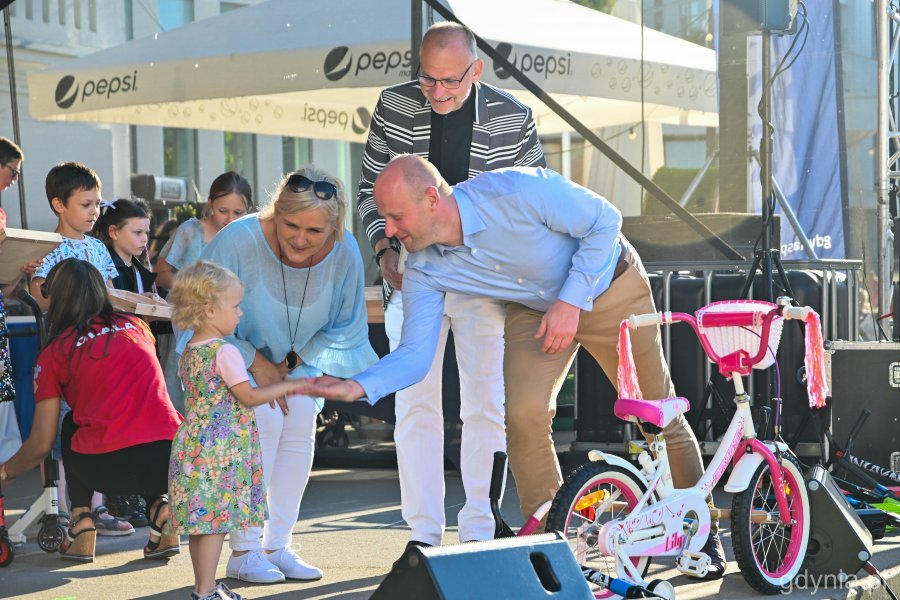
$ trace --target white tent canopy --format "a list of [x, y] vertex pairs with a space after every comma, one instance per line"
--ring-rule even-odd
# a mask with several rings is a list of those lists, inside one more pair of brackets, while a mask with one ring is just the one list
[[[371, 110], [382, 87], [412, 79], [410, 48], [410, 4], [408, 0], [269, 0], [28, 74], [30, 113], [36, 119], [128, 124], [207, 129], [364, 142]], [[642, 33], [638, 25], [561, 0], [442, 0], [461, 19], [591, 129], [646, 120], [708, 125], [716, 123], [716, 67], [714, 51], [646, 28]], [[541, 134], [567, 131], [571, 128], [487, 58], [482, 79], [516, 94], [533, 107]], [[640, 81], [642, 53], [644, 68], [643, 99]]]

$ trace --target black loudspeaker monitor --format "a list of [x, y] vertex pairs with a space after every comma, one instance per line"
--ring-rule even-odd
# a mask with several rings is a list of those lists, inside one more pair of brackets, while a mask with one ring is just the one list
[[900, 344], [893, 342], [862, 342], [832, 341], [827, 343], [827, 351], [825, 356], [827, 380], [832, 397], [832, 430], [836, 442], [843, 446], [863, 408], [870, 410], [872, 415], [854, 441], [850, 452], [854, 456], [882, 467], [891, 467], [891, 455], [900, 451], [900, 401]]
[[372, 596], [372, 600], [522, 600], [533, 598], [543, 598], [561, 600], [582, 600], [594, 597], [568, 544], [558, 532], [542, 535], [517, 537], [434, 548], [409, 547]]
[[872, 536], [856, 513], [849, 505], [828, 472], [819, 464], [809, 470], [806, 476], [806, 484], [811, 506], [811, 531], [806, 557], [800, 575], [816, 578], [818, 587], [833, 587], [842, 586], [850, 576], [855, 575], [872, 556], [873, 546]]

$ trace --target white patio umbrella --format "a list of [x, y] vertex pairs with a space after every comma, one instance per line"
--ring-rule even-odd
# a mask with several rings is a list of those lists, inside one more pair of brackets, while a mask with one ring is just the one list
[[[28, 74], [30, 113], [36, 119], [196, 128], [364, 142], [371, 110], [382, 87], [413, 79], [410, 45], [410, 5], [408, 0], [271, 0], [121, 45]], [[639, 121], [642, 117], [640, 80], [642, 45], [644, 70], [643, 115], [649, 120], [711, 125], [717, 122], [715, 56], [712, 50], [645, 28], [642, 35], [640, 26], [561, 0], [443, 0], [460, 20], [493, 45], [591, 129]], [[571, 129], [499, 67], [487, 59], [482, 80], [513, 92], [534, 108], [539, 130], [543, 135]]]

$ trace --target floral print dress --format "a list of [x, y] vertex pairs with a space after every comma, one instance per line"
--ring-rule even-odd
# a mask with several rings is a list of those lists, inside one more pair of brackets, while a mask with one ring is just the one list
[[185, 348], [179, 371], [186, 394], [185, 418], [173, 439], [169, 469], [170, 504], [173, 508], [173, 526], [180, 535], [218, 534], [250, 527], [261, 527], [267, 517], [267, 508], [258, 433], [252, 409], [241, 404], [228, 389], [216, 365], [217, 350], [227, 343], [223, 340], [213, 340], [207, 343]]

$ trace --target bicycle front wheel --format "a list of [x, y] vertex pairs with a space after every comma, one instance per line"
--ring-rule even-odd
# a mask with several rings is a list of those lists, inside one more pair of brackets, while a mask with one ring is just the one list
[[775, 492], [775, 485], [768, 463], [764, 462], [758, 467], [747, 489], [734, 496], [732, 512], [732, 536], [736, 560], [745, 579], [754, 589], [764, 594], [778, 594], [786, 589], [800, 570], [805, 557], [811, 525], [809, 501], [803, 476], [794, 456], [783, 455], [781, 461], [783, 484], [791, 516], [792, 525], [785, 525], [781, 520]]
[[[598, 545], [600, 527], [609, 521], [627, 516], [646, 491], [644, 484], [626, 469], [598, 461], [586, 464], [573, 472], [555, 496], [547, 517], [547, 531], [562, 531], [569, 543], [579, 564], [602, 572], [612, 577], [617, 577], [615, 557], [601, 554]], [[632, 563], [642, 575], [646, 574], [650, 561], [650, 557], [634, 557]], [[592, 585], [592, 590], [595, 598], [610, 598], [615, 594]]]

